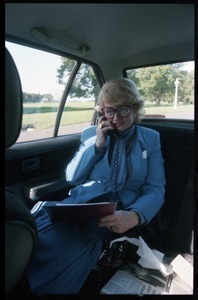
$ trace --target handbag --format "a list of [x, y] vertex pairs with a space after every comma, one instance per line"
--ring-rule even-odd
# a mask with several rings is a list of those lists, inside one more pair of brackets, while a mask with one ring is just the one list
[[127, 265], [131, 263], [134, 264], [138, 263], [140, 256], [137, 254], [138, 246], [135, 245], [126, 240], [120, 241], [114, 241], [121, 237], [138, 238], [141, 236], [150, 248], [158, 249], [159, 247], [156, 234], [150, 223], [146, 225], [141, 225], [136, 227], [129, 230], [123, 234], [119, 234], [111, 232], [105, 241], [103, 251], [94, 269], [98, 274], [98, 281], [96, 290], [96, 294], [99, 294], [101, 289], [106, 283], [121, 266]]
[[[109, 279], [116, 272], [118, 268], [131, 262], [133, 263], [137, 263], [140, 257], [139, 256], [136, 252], [137, 252], [138, 247], [125, 240], [126, 241], [118, 241], [112, 242], [115, 238], [115, 236], [109, 236], [106, 240], [105, 242], [104, 249], [94, 269], [98, 274], [98, 281], [96, 290], [96, 294], [99, 294], [101, 289], [104, 285]], [[110, 243], [113, 242], [112, 244]]]

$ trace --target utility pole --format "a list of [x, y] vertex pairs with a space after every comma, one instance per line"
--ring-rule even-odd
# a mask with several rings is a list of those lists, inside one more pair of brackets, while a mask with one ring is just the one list
[[179, 82], [178, 78], [177, 78], [174, 83], [175, 85], [175, 92], [174, 105], [174, 109], [178, 108], [177, 107], [178, 97], [178, 88]]

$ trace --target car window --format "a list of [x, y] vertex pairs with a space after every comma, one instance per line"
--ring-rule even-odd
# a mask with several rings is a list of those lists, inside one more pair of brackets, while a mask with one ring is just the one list
[[[21, 142], [41, 139], [81, 132], [83, 128], [92, 124], [93, 114], [97, 96], [99, 92], [100, 87], [94, 72], [94, 68], [88, 64], [76, 62], [75, 60], [32, 48], [9, 42], [6, 42], [6, 46], [12, 55], [18, 69], [22, 84], [23, 98], [23, 111], [22, 128], [17, 142]], [[132, 69], [128, 67], [124, 72], [126, 76], [134, 81], [143, 96], [145, 100], [145, 118], [155, 118], [194, 119], [194, 61], [171, 64], [145, 67]], [[77, 69], [69, 90], [65, 93], [65, 88], [69, 86], [70, 81], [75, 68]]]
[[[17, 142], [21, 142], [41, 139], [68, 134], [81, 132], [83, 128], [91, 124], [97, 95], [99, 90], [99, 85], [96, 78], [93, 67], [84, 63], [79, 63], [78, 69], [74, 77], [74, 82], [71, 81], [71, 77], [78, 62], [74, 60], [43, 51], [9, 42], [6, 42], [6, 47], [10, 52], [15, 62], [21, 79], [23, 95], [23, 108], [22, 129]], [[70, 91], [65, 92], [65, 87], [70, 88]]]
[[[100, 88], [95, 76], [94, 71], [92, 67], [86, 64], [82, 63], [76, 75], [70, 91], [69, 93], [67, 102], [63, 111], [62, 117], [59, 129], [59, 135], [63, 135], [67, 133], [81, 132], [83, 127], [88, 126], [93, 123], [92, 121], [94, 110], [95, 105], [97, 100], [97, 96], [99, 92], [99, 88]], [[68, 60], [64, 59], [65, 65]]]
[[194, 119], [194, 60], [189, 62], [184, 62], [172, 64], [161, 65], [145, 67], [133, 69], [129, 69], [125, 70], [126, 76], [131, 79], [135, 82], [145, 101], [145, 118], [156, 117], [161, 117], [177, 119]]

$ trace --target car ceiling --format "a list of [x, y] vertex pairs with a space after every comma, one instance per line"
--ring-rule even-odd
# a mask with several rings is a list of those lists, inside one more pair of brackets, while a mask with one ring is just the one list
[[[147, 65], [164, 62], [171, 62], [175, 60], [189, 60], [194, 59], [194, 20], [195, 8], [193, 4], [140, 4], [94, 3], [90, 4], [84, 3], [56, 3], [7, 3], [5, 6], [5, 28], [8, 38], [14, 37], [20, 38], [23, 44], [26, 41], [34, 43], [43, 47], [51, 47], [66, 53], [75, 55], [99, 65], [107, 78], [119, 75], [122, 69], [128, 67]], [[85, 49], [85, 52], [78, 51], [81, 48]]]

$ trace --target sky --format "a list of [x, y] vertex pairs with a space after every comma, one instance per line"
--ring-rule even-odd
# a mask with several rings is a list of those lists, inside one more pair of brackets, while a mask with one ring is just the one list
[[[40, 51], [36, 51], [29, 48], [6, 42], [6, 47], [10, 52], [14, 59], [20, 74], [22, 84], [22, 88], [23, 92], [29, 93], [52, 94], [55, 100], [60, 99], [63, 89], [62, 85], [58, 84], [57, 79], [57, 70], [61, 64], [61, 60], [60, 56], [55, 55], [48, 53]], [[194, 69], [194, 62], [186, 64], [185, 69], [190, 71]]]
[[40, 51], [36, 51], [29, 48], [27, 52], [26, 47], [19, 46], [6, 42], [6, 47], [10, 52], [14, 59], [20, 74], [22, 85], [22, 91], [29, 93], [38, 93], [43, 94], [49, 93], [55, 96], [53, 97], [58, 97], [62, 94], [63, 86], [58, 84], [56, 74], [57, 76], [57, 69], [61, 64], [61, 60], [60, 56], [55, 55], [48, 53]]

